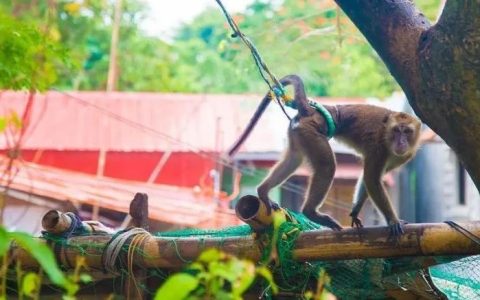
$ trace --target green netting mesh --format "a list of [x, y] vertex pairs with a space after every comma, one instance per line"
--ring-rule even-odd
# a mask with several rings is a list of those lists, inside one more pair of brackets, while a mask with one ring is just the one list
[[[409, 257], [390, 259], [358, 259], [339, 261], [322, 261], [296, 262], [292, 257], [293, 250], [297, 238], [302, 231], [321, 229], [319, 225], [310, 221], [301, 214], [288, 212], [293, 222], [283, 222], [276, 230], [270, 229], [264, 234], [256, 235], [264, 249], [262, 262], [267, 262], [273, 250], [278, 256], [279, 265], [269, 264], [275, 276], [275, 281], [280, 287], [282, 291], [300, 295], [307, 290], [315, 290], [315, 283], [322, 271], [326, 271], [331, 280], [327, 288], [340, 299], [442, 299], [446, 296], [450, 299], [480, 299], [480, 256], [462, 257]], [[157, 236], [167, 238], [172, 241], [171, 247], [176, 249], [176, 241], [188, 237], [194, 237], [200, 240], [208, 238], [219, 238], [218, 247], [222, 247], [222, 239], [247, 236], [253, 233], [248, 225], [243, 225], [217, 230], [208, 230], [190, 229], [156, 233]], [[123, 282], [131, 276], [127, 268], [118, 268], [122, 276], [111, 281], [115, 293], [122, 294]], [[157, 269], [149, 269], [145, 271], [149, 278], [163, 280], [169, 275], [168, 271]], [[158, 285], [149, 286], [141, 284], [140, 288], [148, 295], [153, 295]], [[433, 260], [440, 265], [426, 269], [422, 265]], [[95, 293], [95, 284], [85, 286]], [[103, 250], [104, 245], [88, 244], [90, 248], [100, 246]], [[56, 242], [66, 247], [66, 242], [61, 240]], [[125, 266], [127, 261], [118, 261], [119, 265]], [[272, 247], [271, 241], [276, 241], [276, 246]], [[269, 296], [268, 292], [264, 292], [263, 296]], [[177, 251], [177, 255], [182, 259], [181, 254]], [[46, 239], [54, 239], [47, 235]], [[124, 251], [129, 251], [127, 246]], [[70, 245], [67, 247], [78, 247]], [[76, 249], [81, 253], [81, 249]]]
[[212, 237], [210, 238], [216, 237], [218, 238], [227, 237], [246, 236], [252, 234], [252, 231], [249, 225], [242, 225], [240, 226], [235, 226], [229, 227], [219, 230], [215, 230], [189, 229], [185, 229], [173, 231], [165, 232], [159, 232], [154, 235], [161, 237], [177, 237], [181, 238], [188, 237]]
[[[277, 283], [285, 291], [292, 291], [300, 293], [306, 289], [308, 284], [320, 274], [320, 270], [324, 269], [331, 278], [329, 290], [341, 299], [401, 299], [406, 290], [418, 298], [435, 299], [441, 299], [445, 295], [450, 299], [480, 299], [480, 257], [468, 257], [462, 259], [458, 257], [430, 257], [443, 264], [430, 268], [429, 272], [422, 267], [425, 258], [410, 257], [391, 259], [359, 259], [331, 262], [313, 261], [305, 263], [296, 262], [292, 258], [292, 252], [297, 238], [301, 231], [321, 229], [319, 225], [310, 221], [301, 214], [287, 212], [295, 221], [282, 223], [277, 232], [277, 248], [280, 264], [274, 268]], [[195, 236], [199, 238], [215, 237], [219, 238], [251, 235], [252, 231], [248, 225], [244, 225], [218, 230], [205, 230], [191, 229], [157, 233], [161, 237], [178, 238]], [[266, 245], [264, 257], [268, 256], [272, 248]], [[272, 231], [265, 234], [272, 240]]]
[[436, 266], [430, 268], [430, 273], [434, 283], [443, 293], [447, 295], [449, 299], [480, 299], [480, 256], [472, 256], [448, 263]]

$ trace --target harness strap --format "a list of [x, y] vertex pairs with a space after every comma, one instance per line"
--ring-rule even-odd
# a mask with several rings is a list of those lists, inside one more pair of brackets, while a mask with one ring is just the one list
[[317, 103], [318, 102], [309, 101], [309, 105], [312, 107], [321, 114], [325, 118], [327, 125], [327, 134], [328, 138], [332, 138], [335, 134], [336, 130], [336, 126], [333, 117], [329, 111], [321, 104]]
[[[332, 115], [331, 114], [322, 104], [312, 101], [309, 100], [309, 105], [322, 115], [326, 121], [327, 125], [327, 136], [330, 140], [335, 134], [336, 130], [336, 126]], [[283, 98], [285, 105], [294, 109], [298, 109], [293, 98]]]

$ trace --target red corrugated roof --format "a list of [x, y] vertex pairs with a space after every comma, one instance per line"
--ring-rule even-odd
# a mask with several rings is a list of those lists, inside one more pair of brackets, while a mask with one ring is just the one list
[[[193, 150], [210, 151], [223, 151], [230, 146], [247, 124], [262, 96], [252, 95], [204, 95], [112, 92], [78, 92], [65, 94], [54, 91], [36, 96], [33, 108], [32, 123], [27, 132], [23, 149], [82, 150], [97, 150], [102, 148], [114, 151], [189, 151]], [[275, 104], [270, 106], [242, 150], [248, 152], [280, 151], [284, 148], [287, 120], [279, 108]], [[26, 103], [27, 93], [5, 91], [0, 94], [0, 115], [9, 110], [14, 110], [21, 113]], [[364, 99], [319, 99], [323, 103], [364, 103]], [[0, 148], [5, 148], [4, 140], [0, 138]]]
[[[148, 193], [149, 199], [149, 217], [155, 220], [173, 224], [184, 225], [199, 228], [218, 228], [241, 223], [235, 216], [232, 210], [226, 209], [221, 209], [216, 205], [211, 197], [206, 197], [190, 189], [164, 185], [150, 184], [106, 178], [99, 178], [94, 176], [47, 167], [31, 163], [17, 163], [14, 170], [19, 170], [10, 186], [11, 189], [46, 198], [62, 201], [69, 200], [74, 203], [95, 205], [112, 210], [128, 213], [130, 202], [136, 192]], [[0, 167], [0, 174], [3, 174], [6, 164], [2, 163]], [[5, 181], [0, 181], [0, 185], [5, 185]]]

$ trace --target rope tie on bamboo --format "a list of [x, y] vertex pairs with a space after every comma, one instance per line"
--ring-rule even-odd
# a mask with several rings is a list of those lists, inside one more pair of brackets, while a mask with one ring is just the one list
[[68, 212], [64, 214], [69, 217], [71, 221], [70, 224], [69, 228], [63, 232], [58, 234], [54, 234], [47, 231], [42, 231], [42, 235], [46, 238], [59, 239], [65, 239], [69, 238], [73, 236], [83, 235], [88, 233], [84, 227], [82, 221], [78, 215], [72, 212]]
[[453, 221], [445, 221], [446, 225], [447, 224], [460, 233], [478, 245], [480, 245], [480, 237], [476, 236], [476, 235], [460, 225]]
[[[65, 250], [67, 243], [67, 239], [73, 236], [85, 235], [87, 232], [83, 226], [82, 221], [78, 215], [72, 212], [65, 213], [71, 220], [69, 228], [60, 234], [54, 234], [47, 231], [42, 231], [42, 236], [47, 240], [47, 244], [51, 245], [53, 249], [54, 254], [58, 262], [64, 262], [68, 267], [72, 267], [72, 264], [69, 259], [65, 252]], [[63, 249], [64, 258], [62, 261], [62, 251]]]
[[[152, 236], [149, 232], [142, 228], [133, 227], [118, 232], [112, 237], [105, 247], [102, 256], [102, 263], [105, 271], [112, 274], [119, 274], [121, 270], [127, 268], [131, 270], [134, 252], [136, 247], [142, 243], [143, 241]], [[125, 250], [127, 254], [127, 263], [123, 262], [119, 257], [122, 250]]]

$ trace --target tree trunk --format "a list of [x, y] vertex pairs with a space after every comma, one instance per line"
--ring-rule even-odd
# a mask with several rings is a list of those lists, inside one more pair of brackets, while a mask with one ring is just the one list
[[480, 0], [448, 0], [440, 18], [436, 24], [431, 26], [422, 13], [418, 11], [412, 1], [402, 0], [336, 0], [337, 3], [356, 25], [378, 53], [402, 88], [417, 115], [438, 134], [442, 137], [445, 141], [457, 154], [480, 191], [480, 108]]

